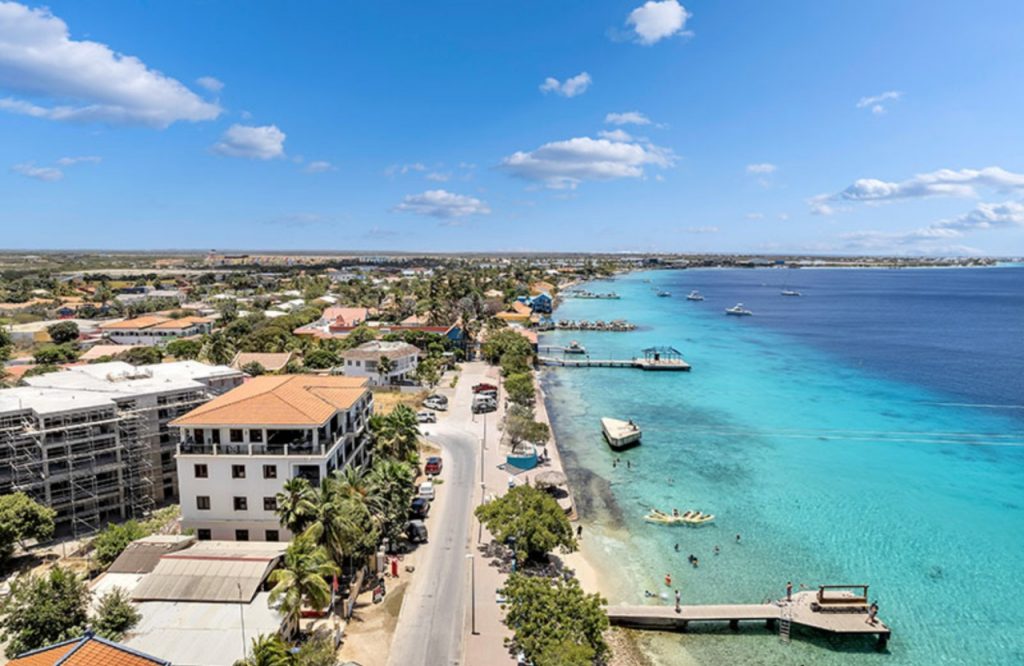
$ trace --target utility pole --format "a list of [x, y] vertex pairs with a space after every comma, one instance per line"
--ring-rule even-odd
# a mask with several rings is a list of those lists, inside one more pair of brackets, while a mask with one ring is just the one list
[[244, 618], [244, 604], [241, 587], [240, 583], [235, 583], [239, 593], [239, 607], [240, 611], [241, 633], [243, 650], [242, 655], [243, 659], [245, 659], [247, 654], [247, 645], [245, 633]]
[[470, 560], [471, 572], [471, 635], [479, 635], [476, 629], [475, 617], [475, 559], [473, 554], [471, 553], [466, 554], [466, 559]]

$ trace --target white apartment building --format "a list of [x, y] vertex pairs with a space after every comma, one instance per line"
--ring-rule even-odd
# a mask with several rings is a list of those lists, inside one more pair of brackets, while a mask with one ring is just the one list
[[158, 504], [177, 498], [177, 471], [174, 459], [177, 439], [168, 422], [242, 382], [244, 373], [224, 366], [212, 366], [190, 361], [136, 367], [122, 362], [93, 364], [24, 379], [26, 386], [0, 390], [0, 494], [22, 491], [57, 511], [58, 528], [77, 534], [91, 532], [104, 526], [107, 521], [144, 516]]
[[118, 344], [148, 345], [148, 346], [165, 344], [175, 339], [199, 335], [211, 332], [212, 320], [204, 317], [189, 316], [176, 319], [153, 315], [148, 315], [137, 318], [105, 323], [99, 327], [104, 337]]
[[[374, 340], [342, 353], [342, 372], [347, 376], [368, 378], [372, 385], [385, 385], [398, 383], [412, 379], [418, 364], [420, 350], [413, 345], [399, 341], [378, 341]], [[392, 365], [390, 371], [381, 373], [380, 362], [381, 357], [390, 359]]]
[[254, 377], [239, 387], [171, 422], [179, 431], [177, 463], [183, 529], [194, 529], [200, 540], [272, 541], [289, 540], [292, 535], [280, 525], [276, 512], [276, 497], [290, 478], [305, 477], [315, 486], [334, 471], [349, 465], [365, 465], [371, 453], [367, 425], [374, 404], [366, 379], [340, 376], [284, 375]]

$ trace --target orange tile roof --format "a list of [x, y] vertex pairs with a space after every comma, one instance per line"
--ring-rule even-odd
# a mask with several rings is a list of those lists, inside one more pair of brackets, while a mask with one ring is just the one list
[[246, 365], [254, 362], [259, 364], [267, 371], [274, 372], [283, 369], [293, 357], [292, 352], [273, 353], [239, 352], [231, 362], [230, 366], [237, 369], [241, 369]]
[[328, 307], [323, 311], [322, 318], [332, 323], [340, 318], [345, 324], [354, 325], [364, 322], [368, 317], [368, 309], [363, 307]]
[[159, 316], [143, 316], [137, 318], [124, 320], [117, 322], [110, 322], [99, 325], [99, 328], [104, 330], [117, 329], [145, 329], [162, 323], [168, 321], [168, 318]]
[[198, 324], [208, 323], [212, 320], [204, 317], [194, 316], [187, 316], [176, 319], [172, 319], [153, 325], [152, 328], [157, 329], [183, 329]]
[[237, 425], [270, 425], [319, 426], [333, 416], [336, 411], [348, 409], [368, 392], [367, 378], [338, 376], [285, 375], [256, 377], [173, 421], [172, 426]]
[[532, 312], [532, 308], [524, 303], [517, 301], [512, 304], [512, 311], [518, 314], [530, 315]]
[[135, 651], [122, 645], [87, 634], [81, 638], [71, 640], [24, 654], [8, 662], [8, 666], [169, 666], [171, 662]]

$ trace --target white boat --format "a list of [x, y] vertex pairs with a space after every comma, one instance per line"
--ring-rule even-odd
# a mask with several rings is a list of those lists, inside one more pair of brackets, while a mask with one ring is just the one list
[[696, 290], [692, 290], [687, 296], [687, 300], [694, 301], [703, 301], [705, 297]]
[[610, 447], [617, 450], [630, 447], [639, 443], [641, 438], [642, 433], [639, 427], [632, 421], [625, 421], [607, 417], [601, 418], [602, 432]]
[[671, 296], [671, 292], [667, 291], [661, 291], [657, 292], [657, 297], [669, 297]]
[[786, 296], [802, 296], [801, 292], [794, 290], [786, 289], [781, 292], [781, 295]]
[[750, 310], [744, 308], [742, 303], [739, 303], [731, 308], [727, 308], [724, 312], [728, 315], [739, 316], [749, 316], [753, 314]]
[[575, 354], [579, 355], [586, 354], [586, 348], [578, 343], [577, 341], [572, 341], [565, 349], [564, 347], [563, 353], [568, 354]]

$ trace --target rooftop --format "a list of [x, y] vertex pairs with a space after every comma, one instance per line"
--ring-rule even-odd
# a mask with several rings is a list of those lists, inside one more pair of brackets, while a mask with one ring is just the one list
[[338, 376], [285, 375], [256, 377], [171, 422], [172, 426], [223, 426], [256, 424], [317, 427], [330, 419], [337, 411], [350, 409], [367, 391], [367, 379]]
[[8, 662], [9, 666], [151, 666], [155, 665], [170, 666], [171, 662], [139, 652], [125, 646], [95, 636], [90, 633], [82, 637], [66, 641], [23, 654]]
[[151, 315], [144, 316], [115, 322], [108, 322], [100, 325], [99, 328], [103, 330], [124, 330], [128, 329], [137, 330], [149, 328], [171, 320], [166, 317]]
[[400, 341], [383, 341], [373, 340], [341, 353], [344, 359], [378, 359], [382, 356], [395, 359], [419, 353], [419, 349], [413, 345]]
[[261, 353], [239, 352], [231, 362], [231, 367], [241, 369], [251, 363], [257, 363], [269, 372], [275, 372], [284, 368], [292, 358], [292, 352], [272, 353]]

